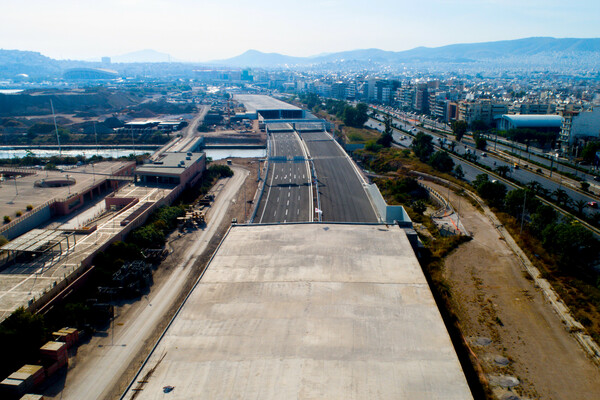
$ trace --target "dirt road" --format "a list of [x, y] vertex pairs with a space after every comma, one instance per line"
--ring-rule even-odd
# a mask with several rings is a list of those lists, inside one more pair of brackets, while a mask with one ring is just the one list
[[87, 344], [79, 348], [78, 355], [71, 360], [72, 367], [69, 371], [64, 382], [64, 388], [53, 387], [45, 394], [50, 398], [71, 399], [75, 400], [86, 399], [104, 399], [114, 390], [124, 372], [138, 354], [180, 294], [188, 280], [192, 278], [193, 265], [202, 254], [224, 219], [229, 207], [249, 173], [243, 168], [233, 167], [234, 176], [226, 180], [207, 216], [208, 223], [206, 229], [188, 235], [198, 235], [189, 241], [189, 246], [169, 275], [162, 283], [153, 287], [150, 295], [139, 301], [117, 320], [113, 335], [109, 330], [107, 337], [95, 337]]
[[[518, 393], [522, 399], [600, 399], [600, 370], [587, 356], [572, 335], [568, 332], [558, 316], [526, 273], [520, 261], [509, 248], [489, 218], [463, 199], [461, 203], [461, 220], [467, 230], [473, 233], [473, 240], [462, 245], [446, 259], [445, 275], [451, 288], [454, 305], [462, 331], [479, 360], [498, 398]], [[441, 192], [448, 193], [443, 188], [430, 182], [425, 183]], [[457, 206], [458, 196], [451, 192], [451, 203]], [[516, 382], [513, 378], [517, 378], [520, 383], [508, 390]]]

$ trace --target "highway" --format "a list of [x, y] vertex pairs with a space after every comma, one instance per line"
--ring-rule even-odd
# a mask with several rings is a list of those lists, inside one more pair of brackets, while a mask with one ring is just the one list
[[[258, 208], [254, 222], [258, 223], [299, 222], [312, 222], [314, 217], [314, 210], [311, 172], [300, 139], [294, 131], [271, 132], [269, 137], [271, 154], [269, 156], [269, 172], [265, 186], [263, 196]], [[294, 156], [298, 158], [294, 162]]]
[[327, 132], [304, 132], [301, 136], [306, 145], [314, 163], [319, 185], [320, 208], [322, 212], [322, 221], [331, 222], [377, 223], [378, 219], [360, 178], [357, 170], [347, 155]]
[[[559, 174], [553, 174], [553, 178], [558, 178], [558, 182], [546, 176], [533, 172], [531, 169], [538, 169], [533, 165], [529, 165], [530, 169], [525, 169], [523, 166], [528, 163], [521, 160], [521, 168], [515, 169], [512, 162], [508, 162], [489, 153], [488, 152], [486, 157], [482, 157], [482, 152], [470, 146], [463, 143], [458, 143], [454, 150], [459, 154], [464, 155], [467, 149], [477, 155], [477, 162], [494, 170], [500, 166], [508, 166], [511, 170], [507, 176], [513, 179], [524, 184], [534, 181], [539, 183], [541, 187], [551, 193], [557, 190], [564, 190], [565, 192], [573, 202], [588, 202], [597, 201], [597, 197], [591, 194], [585, 194], [579, 191], [574, 190], [561, 181], [564, 179]], [[471, 182], [478, 174], [485, 173], [473, 167], [456, 156], [451, 155], [455, 163], [461, 165], [465, 174], [464, 179]], [[410, 147], [412, 140], [411, 136], [399, 131], [394, 130], [394, 140], [399, 144], [406, 147]], [[383, 132], [383, 124], [375, 120], [369, 120], [366, 125]], [[439, 136], [431, 132], [418, 128], [434, 138], [433, 144], [440, 147]], [[592, 215], [597, 212], [593, 208], [586, 207], [583, 211], [588, 215]], [[405, 123], [400, 123], [402, 128], [409, 130], [412, 126]], [[493, 144], [489, 143], [487, 148], [491, 148]]]

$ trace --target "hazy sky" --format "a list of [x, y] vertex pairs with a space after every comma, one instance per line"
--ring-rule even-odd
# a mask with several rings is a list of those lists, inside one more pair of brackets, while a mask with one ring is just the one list
[[97, 59], [102, 56], [113, 56], [144, 49], [151, 49], [170, 54], [177, 59], [187, 61], [204, 61], [232, 57], [250, 49], [299, 56], [364, 48], [377, 48], [396, 51], [422, 46], [434, 47], [448, 44], [512, 39], [535, 36], [572, 37], [600, 37], [600, 0], [361, 0], [290, 1], [258, 0], [251, 1], [231, 0], [0, 0], [0, 48], [38, 51], [47, 56], [62, 59]]

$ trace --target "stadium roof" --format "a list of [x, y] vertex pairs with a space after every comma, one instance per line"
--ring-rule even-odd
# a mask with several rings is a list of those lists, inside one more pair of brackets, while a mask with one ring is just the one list
[[562, 116], [552, 114], [536, 115], [504, 114], [506, 115], [502, 115], [502, 119], [508, 120], [514, 127], [518, 128], [549, 127], [553, 127], [560, 128], [562, 124]]

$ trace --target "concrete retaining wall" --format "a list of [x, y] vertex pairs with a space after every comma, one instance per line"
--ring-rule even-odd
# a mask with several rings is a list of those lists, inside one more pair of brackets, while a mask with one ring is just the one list
[[50, 220], [51, 216], [51, 203], [48, 202], [27, 213], [18, 219], [8, 224], [0, 229], [0, 234], [9, 240], [11, 240], [35, 228], [46, 221]]
[[381, 220], [386, 223], [394, 223], [394, 220], [398, 222], [399, 226], [410, 228], [412, 227], [412, 221], [402, 206], [398, 205], [387, 205], [376, 184], [368, 184], [365, 188]]

